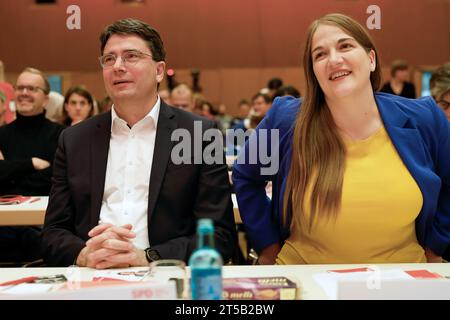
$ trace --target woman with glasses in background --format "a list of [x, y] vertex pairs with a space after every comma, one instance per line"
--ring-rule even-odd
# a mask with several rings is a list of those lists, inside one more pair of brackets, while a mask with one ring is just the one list
[[446, 115], [448, 120], [450, 121], [450, 62], [443, 65], [433, 72], [432, 76], [430, 80], [430, 89], [432, 97], [434, 98], [436, 102], [444, 111]]

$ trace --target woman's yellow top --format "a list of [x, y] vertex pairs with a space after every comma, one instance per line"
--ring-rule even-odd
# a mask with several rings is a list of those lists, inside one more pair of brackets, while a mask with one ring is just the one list
[[[422, 194], [417, 184], [402, 161], [383, 126], [379, 130], [367, 139], [360, 141], [345, 141], [347, 152], [342, 194], [341, 208], [336, 220], [323, 218], [317, 214], [311, 230], [309, 230], [309, 213], [294, 215], [291, 226], [291, 235], [286, 241], [277, 258], [278, 264], [388, 263], [414, 263], [426, 262], [424, 251], [417, 241], [415, 229], [415, 221], [422, 207], [423, 201]], [[309, 208], [309, 190], [306, 194], [305, 209]]]

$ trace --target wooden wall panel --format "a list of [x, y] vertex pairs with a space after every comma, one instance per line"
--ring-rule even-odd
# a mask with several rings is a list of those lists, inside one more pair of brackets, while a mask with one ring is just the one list
[[[146, 0], [143, 5], [134, 6], [126, 5], [117, 0], [58, 0], [56, 5], [37, 6], [32, 0], [1, 0], [0, 5], [0, 60], [4, 61], [7, 80], [14, 82], [18, 72], [27, 66], [33, 66], [49, 73], [59, 72], [64, 76], [63, 88], [78, 84], [85, 84], [99, 99], [105, 95], [101, 73], [97, 58], [100, 54], [98, 37], [104, 26], [119, 18], [134, 17], [146, 21], [159, 30], [164, 40], [167, 51], [167, 66], [176, 70], [177, 80], [191, 83], [190, 71], [195, 68], [201, 70], [201, 83], [206, 97], [214, 103], [225, 103], [233, 113], [240, 98], [249, 98], [275, 76], [283, 78], [286, 84], [292, 84], [304, 92], [304, 82], [301, 63], [301, 49], [306, 28], [312, 20], [328, 12], [340, 12], [349, 14], [364, 25], [368, 16], [365, 9], [374, 2], [370, 0], [322, 0], [318, 1], [302, 0], [229, 0], [225, 1], [199, 0]], [[414, 66], [436, 66], [450, 60], [450, 29], [447, 24], [450, 11], [450, 0], [379, 0], [375, 3], [381, 7], [382, 30], [370, 30], [378, 46], [382, 61], [386, 68], [385, 75], [388, 79], [388, 65], [393, 59], [404, 58]], [[81, 30], [67, 30], [66, 25], [66, 7], [75, 3], [81, 7]], [[414, 80], [421, 85], [416, 73]]]

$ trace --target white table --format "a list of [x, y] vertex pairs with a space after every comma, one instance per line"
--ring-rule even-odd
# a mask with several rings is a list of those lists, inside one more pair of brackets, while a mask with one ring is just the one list
[[[0, 205], [0, 226], [20, 226], [41, 225], [44, 223], [45, 213], [48, 203], [48, 197], [33, 197], [25, 202], [20, 204], [10, 205]], [[34, 199], [39, 199], [36, 201], [31, 203]]]
[[[374, 265], [293, 265], [289, 266], [226, 266], [222, 269], [224, 278], [241, 277], [285, 276], [299, 283], [301, 294], [300, 292], [301, 299], [309, 300], [310, 299], [328, 299], [328, 297], [322, 289], [314, 280], [312, 276], [315, 274], [325, 272], [329, 270], [346, 269], [362, 267], [374, 267]], [[38, 276], [62, 274], [67, 274], [69, 268], [2, 268], [0, 274], [0, 282], [4, 282], [27, 276]], [[417, 270], [424, 269], [441, 274], [443, 276], [450, 277], [450, 264], [442, 263], [440, 264], [387, 264], [375, 265], [382, 270], [387, 269]], [[80, 281], [87, 281], [91, 280], [96, 270], [88, 268], [80, 268]], [[144, 268], [131, 268], [129, 270], [141, 270]]]

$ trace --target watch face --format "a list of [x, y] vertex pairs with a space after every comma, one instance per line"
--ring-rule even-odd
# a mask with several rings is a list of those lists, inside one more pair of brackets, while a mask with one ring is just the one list
[[161, 259], [157, 251], [153, 249], [147, 249], [146, 252], [146, 256], [148, 261], [150, 262]]
[[150, 255], [152, 259], [153, 260], [158, 260], [159, 258], [159, 256], [156, 252], [152, 251], [151, 253], [150, 251]]

